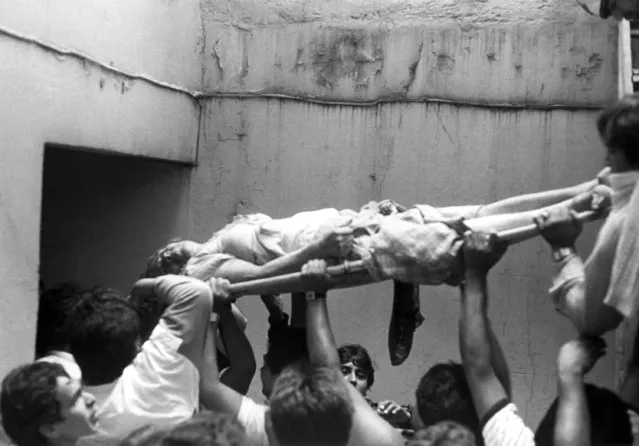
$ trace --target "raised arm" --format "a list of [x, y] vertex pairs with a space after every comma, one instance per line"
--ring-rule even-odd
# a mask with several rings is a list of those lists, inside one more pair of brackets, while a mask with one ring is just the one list
[[600, 338], [589, 338], [576, 340], [566, 343], [560, 350], [558, 357], [558, 402], [554, 433], [554, 446], [589, 446], [591, 442], [591, 435], [589, 411], [584, 382], [584, 377], [592, 368], [598, 359], [604, 355], [605, 342]]
[[[304, 265], [302, 271], [304, 279], [307, 283], [309, 288], [319, 290], [308, 295], [306, 320], [309, 360], [314, 366], [335, 368], [339, 372], [340, 363], [337, 348], [329, 321], [325, 290], [326, 282], [326, 262], [316, 260]], [[364, 444], [374, 446], [403, 446], [404, 441], [400, 433], [374, 411], [361, 394], [344, 380], [343, 384], [347, 387], [354, 408], [353, 423], [350, 440], [350, 444]]]
[[559, 209], [554, 212], [542, 215], [534, 220], [551, 249], [555, 270], [552, 287], [550, 291], [551, 297], [557, 310], [571, 320], [576, 329], [582, 334], [590, 336], [599, 336], [618, 327], [624, 317], [617, 311], [604, 303], [608, 289], [600, 284], [609, 281], [616, 247], [616, 243], [597, 243], [585, 264], [576, 252], [575, 243], [582, 230], [582, 225], [576, 218], [575, 213], [566, 209]]
[[234, 315], [230, 303], [216, 308], [219, 318], [219, 327], [230, 365], [219, 373], [221, 382], [239, 393], [243, 395], [247, 393], [256, 370], [256, 362], [254, 352], [245, 332], [241, 329]]
[[489, 270], [501, 257], [505, 251], [505, 246], [496, 243], [494, 235], [483, 233], [471, 233], [466, 236], [464, 246], [464, 257], [466, 265], [466, 271], [465, 275], [466, 283], [462, 290], [460, 322], [459, 331], [462, 361], [477, 413], [480, 420], [484, 418], [495, 405], [501, 401], [508, 399], [508, 391], [498, 378], [493, 363], [493, 347], [494, 335], [492, 335], [487, 314], [487, 280], [486, 275]]
[[200, 370], [202, 365], [202, 361], [205, 331], [208, 324], [213, 304], [211, 290], [207, 284], [199, 280], [183, 276], [171, 275], [166, 275], [151, 279], [142, 279], [134, 285], [131, 296], [132, 302], [148, 298], [150, 293], [160, 302], [164, 309], [159, 322], [182, 340], [178, 351], [187, 358]]

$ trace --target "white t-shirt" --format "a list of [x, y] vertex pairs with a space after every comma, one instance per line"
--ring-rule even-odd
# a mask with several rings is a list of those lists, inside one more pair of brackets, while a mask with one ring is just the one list
[[248, 441], [250, 446], [269, 446], [269, 440], [267, 435], [265, 418], [268, 410], [268, 406], [254, 402], [253, 400], [247, 397], [243, 397], [239, 412], [237, 417], [238, 421], [245, 429]]
[[167, 295], [170, 304], [159, 323], [134, 360], [123, 372], [120, 378], [111, 383], [87, 388], [96, 398], [98, 422], [96, 434], [78, 439], [77, 446], [108, 445], [117, 444], [134, 430], [150, 424], [165, 427], [173, 426], [191, 418], [199, 407], [199, 372], [194, 362], [201, 363], [207, 324], [212, 307], [212, 300], [209, 288], [203, 282], [182, 276], [165, 276], [157, 280], [157, 294]]
[[50, 351], [47, 356], [41, 358], [36, 361], [39, 362], [43, 362], [56, 363], [61, 365], [65, 370], [71, 379], [81, 381], [82, 377], [82, 373], [73, 356], [69, 352], [54, 350], [56, 351]]
[[484, 440], [486, 446], [535, 446], [534, 433], [526, 425], [518, 413], [516, 406], [508, 401], [505, 400], [496, 404], [494, 414], [487, 419], [483, 424], [482, 433]]

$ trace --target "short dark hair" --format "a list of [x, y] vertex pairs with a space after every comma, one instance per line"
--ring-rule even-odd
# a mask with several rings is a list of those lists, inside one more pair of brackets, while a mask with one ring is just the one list
[[127, 300], [137, 312], [139, 317], [140, 335], [141, 342], [144, 342], [149, 339], [153, 331], [159, 322], [168, 305], [164, 302], [154, 293], [143, 293], [142, 295], [130, 296]]
[[139, 429], [131, 433], [119, 446], [247, 446], [247, 438], [243, 426], [239, 424], [236, 418], [226, 414], [219, 413], [203, 412], [184, 422], [170, 429], [164, 429], [148, 426]]
[[3, 379], [0, 397], [0, 411], [4, 432], [19, 446], [42, 446], [49, 443], [39, 430], [42, 426], [54, 424], [63, 420], [57, 398], [57, 378], [69, 376], [62, 366], [56, 363], [36, 362], [15, 368]]
[[[620, 397], [610, 390], [586, 383], [585, 388], [590, 418], [591, 441], [594, 446], [603, 445], [633, 445], [633, 440], [632, 428], [628, 413], [628, 406]], [[556, 422], [558, 399], [556, 397], [539, 425], [535, 434], [535, 440], [536, 444], [552, 446], [554, 442], [554, 430]]]
[[92, 292], [84, 294], [74, 308], [68, 324], [68, 337], [70, 350], [81, 370], [86, 383], [91, 386], [100, 385], [112, 382], [120, 377], [125, 368], [131, 363], [137, 354], [140, 335], [140, 322], [138, 313], [117, 291], [108, 289], [97, 289]]
[[338, 352], [341, 364], [345, 364], [351, 362], [357, 367], [361, 369], [365, 374], [367, 378], [367, 385], [369, 388], [373, 386], [375, 377], [375, 373], [372, 360], [366, 348], [359, 344], [344, 344], [338, 348]]
[[278, 375], [287, 366], [301, 362], [308, 358], [308, 349], [306, 339], [306, 327], [290, 327], [288, 321], [288, 315], [285, 314], [283, 320], [269, 326], [267, 337], [267, 349], [264, 358], [264, 363], [274, 377]]
[[417, 431], [414, 436], [407, 444], [407, 446], [476, 446], [475, 436], [467, 427], [452, 421], [442, 421], [427, 428]]
[[286, 367], [275, 381], [270, 399], [270, 407], [267, 417], [278, 443], [283, 446], [347, 445], [353, 422], [353, 407], [348, 388], [340, 372], [334, 368], [314, 367], [305, 361], [298, 365]]
[[624, 97], [612, 106], [603, 111], [599, 116], [596, 123], [599, 134], [604, 144], [609, 148], [622, 150], [628, 162], [633, 166], [639, 164], [639, 94], [635, 93]]
[[481, 433], [479, 419], [473, 403], [472, 397], [462, 364], [451, 362], [445, 363], [439, 363], [430, 368], [420, 381], [416, 391], [416, 404], [419, 415], [425, 427], [444, 421], [453, 421], [468, 427], [476, 436], [479, 442]]
[[72, 284], [59, 284], [54, 287], [43, 291], [40, 295], [39, 301], [37, 321], [36, 340], [36, 356], [40, 357], [45, 355], [52, 350], [65, 350], [68, 348], [67, 344], [66, 323], [74, 305], [78, 301], [80, 296], [78, 287]]

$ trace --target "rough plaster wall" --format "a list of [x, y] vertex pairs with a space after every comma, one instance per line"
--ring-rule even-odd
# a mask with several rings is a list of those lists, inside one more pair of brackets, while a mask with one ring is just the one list
[[198, 2], [141, 0], [48, 0], [44, 3], [27, 0], [0, 1], [0, 25], [62, 47], [79, 51], [110, 65], [133, 72], [147, 74], [161, 81], [178, 84], [191, 89], [201, 88], [200, 37], [200, 11]]
[[[51, 142], [190, 163], [194, 160], [199, 120], [199, 106], [189, 97], [158, 88], [142, 81], [131, 81], [73, 57], [52, 53], [36, 45], [17, 40], [0, 32], [0, 55], [3, 65], [0, 86], [0, 158], [2, 162], [0, 181], [0, 274], [3, 279], [0, 348], [4, 360], [0, 366], [0, 376], [19, 363], [33, 359], [37, 307], [41, 189], [44, 144]], [[82, 1], [64, 2], [54, 0], [46, 2], [0, 2], [0, 27], [62, 47], [68, 47], [130, 71], [140, 70], [177, 83], [199, 85], [201, 72], [198, 38], [199, 9], [172, 2], [131, 1], [89, 2]], [[175, 54], [180, 54], [176, 64], [168, 63]]]
[[[260, 98], [248, 99], [216, 98], [208, 102], [200, 143], [199, 164], [193, 183], [192, 236], [203, 240], [237, 213], [261, 211], [276, 217], [324, 206], [357, 207], [371, 199], [393, 198], [403, 203], [457, 204], [481, 203], [517, 194], [577, 183], [595, 175], [604, 157], [593, 126], [595, 112], [586, 110], [614, 99], [616, 92], [616, 33], [614, 25], [588, 17], [570, 2], [450, 2], [443, 1], [353, 2], [203, 1], [203, 16], [206, 21], [205, 86], [209, 92], [237, 92], [257, 96], [267, 93], [301, 97], [302, 101]], [[549, 253], [538, 239], [512, 249], [492, 275], [492, 316], [512, 368], [516, 401], [531, 424], [536, 425], [555, 393], [554, 368], [558, 347], [575, 332], [554, 312], [546, 293], [550, 282]], [[423, 287], [422, 304], [427, 322], [418, 330], [413, 355], [401, 368], [391, 368], [385, 346], [391, 299], [388, 283], [335, 293], [330, 306], [338, 342], [361, 342], [372, 351], [379, 369], [373, 396], [411, 403], [418, 378], [435, 362], [458, 357], [457, 336], [458, 299], [456, 290], [445, 287]], [[258, 300], [248, 297], [241, 303], [251, 321], [248, 329], [259, 359], [264, 352], [265, 312]], [[612, 354], [598, 365], [592, 378], [606, 385], [613, 384]], [[574, 111], [476, 107], [467, 103], [529, 107], [559, 104], [575, 107]], [[312, 100], [353, 103], [395, 98], [403, 102], [369, 106], [308, 104]], [[597, 227], [591, 225], [582, 238], [582, 252], [589, 251]], [[428, 98], [467, 104], [410, 104]], [[259, 398], [259, 381], [255, 378], [250, 393]]]
[[158, 238], [167, 239], [186, 231], [188, 223], [188, 205], [190, 168], [179, 165], [133, 158], [81, 152], [58, 148], [46, 148], [43, 183], [40, 275], [46, 286], [51, 286], [56, 282], [74, 282], [86, 287], [105, 286], [128, 292], [142, 272], [147, 257], [156, 247]]
[[[391, 197], [403, 203], [428, 203], [436, 205], [482, 203], [512, 195], [580, 182], [596, 173], [602, 154], [592, 124], [594, 113], [557, 112], [494, 112], [473, 108], [444, 105], [401, 104], [371, 108], [329, 107], [271, 100], [222, 101], [210, 103], [206, 114], [209, 126], [202, 138], [206, 150], [200, 151], [200, 165], [193, 182], [193, 236], [202, 240], [234, 214], [261, 211], [278, 217], [322, 206], [355, 207], [370, 200]], [[555, 314], [545, 292], [550, 282], [549, 253], [541, 241], [531, 241], [512, 249], [492, 275], [493, 317], [513, 371], [517, 400], [526, 415], [536, 424], [555, 390], [553, 373], [557, 348], [573, 332], [568, 323]], [[427, 322], [417, 332], [414, 353], [401, 368], [391, 368], [385, 346], [391, 301], [391, 288], [387, 283], [335, 293], [330, 306], [338, 342], [361, 342], [372, 351], [379, 369], [373, 397], [412, 401], [414, 388], [421, 374], [434, 362], [457, 357], [457, 291], [448, 287], [422, 287], [422, 303]], [[250, 318], [249, 331], [258, 359], [264, 352], [265, 313], [256, 297], [246, 297], [241, 304]], [[612, 381], [612, 356], [597, 366], [596, 375], [609, 385]], [[582, 239], [584, 253], [590, 248], [595, 228], [590, 227]], [[259, 381], [255, 379], [250, 392], [259, 396]], [[210, 172], [202, 166], [213, 166]], [[209, 175], [217, 180], [212, 185]]]

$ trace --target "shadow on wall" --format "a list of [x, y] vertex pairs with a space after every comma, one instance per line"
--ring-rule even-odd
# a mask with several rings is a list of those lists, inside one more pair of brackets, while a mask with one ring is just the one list
[[40, 264], [40, 276], [46, 288], [61, 282], [74, 282], [82, 286], [92, 287], [96, 285], [115, 288], [127, 293], [143, 271], [146, 260], [150, 254], [169, 238], [183, 234], [188, 226], [188, 198], [190, 169], [183, 165], [125, 156], [117, 156], [48, 144], [45, 148], [43, 179]]

